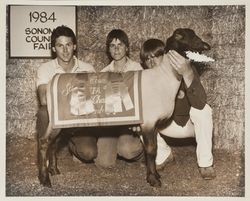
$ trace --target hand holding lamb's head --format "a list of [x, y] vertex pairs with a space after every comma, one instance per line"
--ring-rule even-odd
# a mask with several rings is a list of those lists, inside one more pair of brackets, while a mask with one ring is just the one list
[[191, 51], [191, 52], [200, 53], [205, 50], [209, 50], [211, 49], [209, 44], [205, 42], [199, 37], [198, 37], [192, 29], [184, 28], [179, 28], [175, 30], [172, 36], [167, 39], [165, 48], [165, 52], [167, 52], [170, 50], [174, 50], [176, 51], [183, 56], [187, 58], [188, 58], [187, 53]]

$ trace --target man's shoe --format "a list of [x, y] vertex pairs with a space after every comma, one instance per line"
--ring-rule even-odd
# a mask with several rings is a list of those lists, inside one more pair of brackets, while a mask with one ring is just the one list
[[175, 160], [174, 157], [173, 153], [171, 151], [169, 155], [164, 162], [158, 165], [156, 165], [156, 170], [163, 170], [165, 166], [169, 163], [173, 162]]
[[214, 179], [216, 176], [216, 174], [214, 169], [211, 165], [210, 167], [199, 167], [199, 171], [203, 179], [208, 180]]

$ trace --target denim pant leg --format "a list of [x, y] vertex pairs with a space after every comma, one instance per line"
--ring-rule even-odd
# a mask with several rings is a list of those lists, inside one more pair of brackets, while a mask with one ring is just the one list
[[139, 136], [136, 134], [131, 133], [127, 134], [123, 134], [119, 136], [117, 145], [118, 155], [126, 159], [131, 160], [138, 160], [142, 155], [143, 157], [143, 145], [141, 141]]
[[97, 143], [98, 150], [98, 154], [96, 159], [95, 162], [97, 166], [106, 167], [111, 167], [115, 165], [116, 164], [117, 154], [117, 148], [118, 136], [116, 135], [102, 135], [104, 136], [99, 136]]
[[97, 139], [95, 135], [92, 135], [92, 133], [85, 129], [77, 128], [72, 131], [73, 135], [70, 139], [69, 142], [69, 148], [70, 152], [74, 155], [80, 160], [86, 162], [93, 162], [93, 161], [97, 156]]

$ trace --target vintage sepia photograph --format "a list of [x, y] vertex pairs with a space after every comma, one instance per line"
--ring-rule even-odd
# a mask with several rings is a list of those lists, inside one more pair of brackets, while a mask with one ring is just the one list
[[230, 1], [226, 4], [185, 3], [144, 2], [137, 3], [130, 1], [118, 4], [114, 1], [7, 1], [3, 7], [4, 14], [3, 38], [6, 47], [2, 56], [5, 61], [3, 76], [5, 86], [3, 90], [6, 112], [3, 116], [4, 122], [3, 132], [5, 140], [3, 154], [5, 165], [3, 188], [4, 197], [11, 198], [17, 197], [64, 196], [91, 197], [106, 196], [144, 198], [165, 198], [169, 196], [176, 198], [190, 197], [197, 198], [246, 198], [246, 125], [245, 121], [246, 75], [246, 29], [247, 3], [243, 1]]

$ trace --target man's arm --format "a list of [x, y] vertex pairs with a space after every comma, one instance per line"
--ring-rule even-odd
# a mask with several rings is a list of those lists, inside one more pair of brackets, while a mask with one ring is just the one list
[[[191, 84], [188, 86], [186, 85], [186, 94], [188, 98], [189, 102], [191, 105], [193, 107], [197, 109], [203, 109], [206, 104], [207, 100], [207, 96], [204, 88], [201, 83], [199, 76], [194, 66], [193, 68], [193, 78]], [[185, 85], [186, 83], [185, 79], [184, 78]]]
[[47, 84], [42, 84], [38, 86], [38, 95], [40, 102], [41, 105], [47, 105], [46, 92], [47, 88]]
[[203, 109], [206, 103], [206, 94], [204, 89], [200, 81], [199, 76], [197, 72], [194, 67], [192, 67], [190, 62], [175, 51], [170, 51], [170, 63], [175, 70], [181, 75], [183, 76], [183, 79], [186, 86], [186, 94], [191, 105], [193, 107], [197, 109]]
[[193, 70], [189, 64], [187, 67], [187, 70], [186, 71], [183, 75], [183, 79], [187, 88], [189, 88], [192, 83], [194, 79], [194, 74]]

